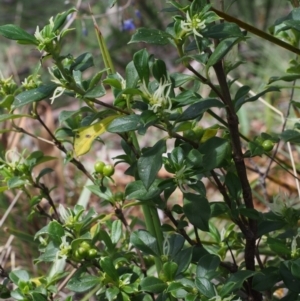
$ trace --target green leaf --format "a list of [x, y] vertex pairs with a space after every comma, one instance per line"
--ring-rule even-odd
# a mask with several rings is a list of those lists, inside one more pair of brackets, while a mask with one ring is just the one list
[[35, 292], [30, 293], [31, 296], [33, 301], [46, 301], [48, 300], [47, 296], [41, 293]]
[[227, 159], [231, 159], [231, 150], [230, 143], [225, 139], [218, 137], [212, 137], [202, 144], [199, 150], [204, 156], [203, 157], [203, 166], [205, 170], [209, 171], [215, 168], [221, 167], [224, 163], [226, 158]]
[[35, 167], [36, 166], [45, 162], [57, 159], [56, 157], [46, 156], [44, 155], [42, 151], [34, 151], [27, 157], [25, 163], [31, 168]]
[[84, 275], [80, 276], [73, 276], [69, 281], [66, 287], [71, 291], [81, 293], [87, 291], [91, 289], [98, 284], [100, 284], [101, 283], [100, 278], [95, 276], [89, 275]]
[[142, 292], [143, 291], [144, 291], [157, 294], [162, 292], [167, 288], [167, 284], [165, 283], [161, 280], [155, 277], [149, 276], [151, 277], [146, 277], [142, 280], [140, 284]]
[[[239, 289], [242, 287], [245, 280], [255, 275], [258, 272], [247, 270], [241, 270], [231, 275], [227, 281], [225, 285], [228, 284], [229, 284], [230, 288], [230, 290], [228, 290], [228, 287], [223, 286], [220, 292], [219, 292], [221, 296], [225, 296], [225, 294], [224, 292], [226, 288], [226, 295]], [[234, 283], [234, 285], [231, 285], [231, 283]]]
[[12, 104], [15, 98], [14, 95], [10, 94], [9, 95], [5, 95], [0, 101], [0, 107], [2, 108], [6, 108], [6, 109], [10, 110]]
[[135, 231], [131, 233], [130, 239], [130, 243], [131, 243], [137, 248], [145, 253], [155, 256], [159, 256], [159, 251], [156, 238], [154, 237], [148, 232], [144, 230], [138, 230], [140, 231]]
[[189, 248], [184, 249], [177, 253], [173, 260], [173, 261], [177, 263], [178, 265], [177, 275], [181, 274], [179, 273], [184, 273], [188, 268], [191, 262], [192, 258], [193, 251], [193, 247], [189, 247]]
[[76, 11], [76, 9], [74, 8], [73, 8], [69, 9], [69, 10], [59, 14], [55, 17], [54, 22], [54, 26], [52, 31], [55, 32], [62, 27], [62, 26], [66, 20], [69, 14], [70, 14]]
[[177, 166], [179, 171], [180, 168], [181, 170], [181, 168], [184, 163], [184, 162], [186, 155], [184, 153], [182, 148], [181, 147], [177, 147], [172, 150], [170, 157], [171, 162]]
[[95, 86], [89, 89], [88, 89], [84, 95], [85, 98], [98, 98], [104, 96], [106, 93], [106, 91], [103, 85], [101, 84], [96, 86]]
[[23, 270], [15, 270], [11, 272], [10, 271], [9, 276], [10, 280], [15, 284], [16, 284], [17, 286], [19, 281], [28, 282], [30, 279], [30, 277], [27, 271]]
[[109, 0], [109, 7], [112, 8], [117, 2], [117, 0]]
[[115, 133], [122, 133], [124, 132], [137, 130], [141, 125], [140, 118], [140, 116], [135, 114], [131, 114], [133, 115], [129, 115], [115, 118], [109, 125], [107, 129], [108, 132]]
[[85, 187], [90, 190], [93, 193], [99, 197], [105, 200], [109, 200], [111, 199], [113, 195], [111, 191], [108, 187], [96, 185], [90, 185]]
[[140, 116], [140, 120], [142, 124], [142, 126], [138, 128], [138, 134], [143, 135], [145, 134], [148, 128], [149, 127], [157, 122], [158, 118], [156, 114], [152, 111], [147, 110], [143, 112], [142, 113]]
[[258, 291], [266, 291], [272, 289], [276, 283], [280, 281], [279, 269], [274, 267], [267, 267], [269, 268], [262, 269], [259, 274], [254, 275], [252, 282], [252, 288]]
[[[201, 96], [193, 91], [194, 90], [187, 90], [178, 94], [174, 99], [174, 100], [176, 103], [176, 107], [181, 107], [192, 104], [197, 103], [201, 100]], [[198, 115], [200, 114], [196, 114], [196, 116]]]
[[276, 31], [279, 32], [283, 30], [293, 29], [297, 31], [300, 31], [300, 27], [299, 20], [286, 20], [288, 21], [284, 21], [284, 25], [286, 25], [285, 27], [281, 28], [281, 30]]
[[45, 175], [50, 173], [54, 171], [53, 169], [49, 168], [45, 168], [41, 170], [39, 174], [36, 178], [36, 182], [39, 183], [40, 179]]
[[162, 180], [156, 179], [151, 186], [147, 190], [141, 180], [130, 182], [126, 187], [125, 191], [126, 199], [128, 200], [132, 199], [136, 199], [141, 201], [145, 201], [150, 200], [156, 197], [162, 192], [162, 188], [158, 186], [160, 184]]
[[84, 88], [82, 82], [82, 72], [79, 70], [73, 70], [73, 73], [72, 71], [73, 78], [75, 82], [78, 87], [84, 90]]
[[42, 100], [48, 97], [53, 93], [57, 86], [58, 85], [52, 84], [48, 84], [50, 85], [42, 85], [38, 88], [22, 92], [16, 96], [14, 102], [13, 101], [13, 106], [14, 108], [18, 108], [28, 104]]
[[11, 297], [10, 292], [10, 291], [4, 284], [0, 284], [0, 298], [3, 299], [7, 299]]
[[116, 220], [112, 222], [111, 239], [112, 243], [117, 244], [121, 238], [122, 236], [122, 224], [121, 220]]
[[165, 262], [162, 269], [164, 276], [165, 276], [167, 281], [173, 281], [175, 278], [176, 273], [178, 269], [178, 264], [174, 262]]
[[242, 105], [248, 102], [252, 102], [257, 100], [260, 97], [268, 92], [275, 92], [273, 91], [279, 92], [280, 90], [279, 88], [274, 86], [271, 86], [266, 89], [252, 97], [248, 98], [245, 98], [243, 97], [237, 100], [234, 104], [234, 105], [236, 112], [240, 109]]
[[176, 292], [184, 288], [183, 284], [178, 282], [171, 282], [168, 287], [166, 291], [167, 293], [171, 293], [172, 295], [172, 296], [176, 297]]
[[149, 81], [150, 72], [148, 63], [149, 59], [149, 56], [146, 49], [142, 49], [134, 54], [133, 58], [133, 62], [140, 79], [146, 86], [148, 85]]
[[220, 258], [218, 256], [211, 254], [206, 254], [208, 255], [204, 255], [199, 261], [197, 265], [196, 273], [196, 277], [202, 278], [205, 277], [209, 279], [210, 279], [210, 274], [216, 270], [219, 266], [220, 262]]
[[269, 78], [268, 84], [270, 84], [276, 81], [280, 81], [280, 80], [288, 82], [291, 82], [296, 80], [300, 78], [300, 74], [289, 74], [287, 75], [286, 75], [279, 77], [274, 76]]
[[114, 252], [115, 250], [115, 246], [112, 242], [110, 237], [106, 231], [101, 229], [99, 232], [99, 240], [104, 242], [105, 246], [106, 246], [108, 251], [110, 252]]
[[207, 27], [203, 30], [201, 32], [202, 36], [208, 38], [217, 39], [221, 39], [233, 37], [244, 37], [244, 35], [237, 24], [233, 23], [229, 23], [225, 23], [215, 24], [215, 25]]
[[105, 295], [108, 300], [108, 301], [112, 301], [116, 299], [118, 294], [120, 293], [120, 290], [115, 286], [111, 287], [108, 287], [105, 291]]
[[230, 171], [226, 173], [225, 180], [225, 184], [228, 189], [230, 196], [231, 196], [236, 200], [240, 197], [242, 190], [242, 189], [239, 177], [234, 173]]
[[44, 252], [44, 253], [41, 254], [36, 261], [36, 263], [43, 262], [53, 262], [56, 260], [57, 256], [57, 252], [59, 252], [59, 247], [56, 245], [51, 241], [50, 242], [47, 246]]
[[139, 176], [145, 187], [147, 191], [154, 181], [156, 177], [158, 172], [161, 168], [162, 164], [162, 154], [166, 152], [166, 141], [163, 139], [157, 142], [153, 147], [147, 149], [143, 152], [141, 157], [138, 160], [138, 170]]
[[290, 249], [285, 242], [281, 240], [276, 238], [269, 237], [268, 236], [267, 243], [272, 251], [276, 254], [280, 256], [289, 256], [291, 252]]
[[72, 111], [64, 111], [60, 112], [58, 119], [59, 119], [59, 123], [61, 124], [70, 118], [73, 118], [80, 114], [84, 113], [93, 112], [90, 107], [83, 107], [78, 110]]
[[0, 26], [0, 35], [4, 36], [6, 38], [13, 40], [17, 40], [17, 41], [22, 43], [23, 44], [27, 44], [38, 45], [38, 42], [36, 38], [32, 35], [28, 33], [19, 27], [15, 25], [11, 24], [7, 24], [7, 25]]
[[158, 82], [162, 81], [163, 83], [167, 78], [167, 70], [165, 62], [162, 60], [159, 59], [155, 60], [152, 66], [152, 73], [154, 77]]
[[102, 257], [100, 261], [100, 264], [104, 272], [116, 283], [118, 282], [119, 278], [119, 276], [111, 258], [109, 257]]
[[240, 214], [246, 217], [250, 218], [254, 220], [258, 220], [260, 218], [260, 214], [256, 209], [246, 208], [239, 208], [238, 210], [239, 214]]
[[259, 237], [266, 234], [274, 231], [279, 230], [286, 226], [288, 224], [283, 220], [262, 220], [262, 221], [258, 223], [258, 231], [257, 236]]
[[165, 245], [165, 248], [168, 248], [168, 253], [166, 249], [164, 249], [164, 254], [168, 255], [172, 258], [173, 258], [177, 255], [179, 251], [181, 251], [184, 245], [185, 240], [183, 236], [179, 234], [173, 233], [168, 239], [168, 244]]
[[195, 79], [195, 77], [190, 75], [175, 72], [170, 75], [170, 77], [173, 83], [174, 87], [174, 88], [179, 87], [180, 87], [194, 79]]
[[56, 221], [51, 221], [48, 226], [48, 233], [50, 237], [54, 243], [56, 245], [60, 245], [62, 238], [64, 235], [65, 234], [64, 229], [61, 224]]
[[7, 121], [5, 120], [10, 120], [24, 117], [28, 117], [28, 115], [18, 114], [1, 114], [0, 117], [0, 122]]
[[224, 296], [223, 297], [227, 296], [232, 293], [235, 289], [234, 290], [235, 284], [234, 282], [228, 282], [224, 284], [219, 292], [220, 296]]
[[77, 57], [70, 67], [71, 70], [79, 71], [83, 72], [84, 71], [90, 67], [94, 66], [93, 57], [91, 53], [87, 52], [88, 53], [84, 53]]
[[283, 261], [285, 262], [281, 262], [279, 267], [279, 271], [283, 281], [287, 288], [293, 292], [300, 293], [300, 288], [299, 283], [300, 277], [297, 277], [297, 278], [292, 274], [291, 269], [291, 262], [289, 261]]
[[169, 41], [173, 39], [172, 35], [171, 35], [166, 32], [156, 29], [143, 28], [139, 28], [131, 38], [129, 44], [132, 43], [144, 42], [150, 44], [161, 45], [165, 45], [171, 42]]
[[213, 298], [215, 296], [215, 292], [213, 284], [207, 278], [203, 277], [197, 277], [195, 280], [195, 284], [200, 293], [209, 298]]
[[217, 99], [211, 98], [206, 98], [208, 99], [203, 99], [200, 101], [190, 106], [177, 118], [176, 122], [191, 120], [197, 118], [209, 109], [214, 107], [223, 108], [224, 106], [222, 102]]
[[210, 206], [208, 200], [203, 196], [190, 193], [185, 193], [184, 196], [184, 203], [183, 210], [190, 223], [192, 224], [198, 228], [203, 231], [209, 231], [209, 226], [208, 222], [210, 217], [211, 210], [210, 212]]
[[27, 183], [25, 179], [24, 181], [21, 177], [13, 177], [11, 178], [7, 181], [7, 185], [8, 189], [18, 188], [21, 187]]
[[280, 134], [280, 137], [283, 141], [297, 144], [300, 143], [300, 132], [295, 130], [286, 130]]
[[210, 57], [209, 58], [206, 67], [208, 69], [219, 61], [223, 59], [226, 54], [231, 50], [231, 48], [239, 42], [240, 42], [242, 38], [238, 37], [233, 37], [222, 40], [220, 43], [219, 43], [214, 51]]
[[294, 276], [299, 279], [300, 277], [300, 260], [299, 258], [296, 260], [291, 262], [291, 271]]
[[275, 25], [279, 25], [286, 21], [292, 20], [297, 21], [299, 21], [300, 19], [300, 8], [294, 8], [289, 14], [276, 20], [274, 24]]
[[127, 64], [126, 69], [126, 88], [135, 88], [138, 81], [139, 77], [138, 73], [134, 65], [134, 63], [132, 60], [131, 62]]

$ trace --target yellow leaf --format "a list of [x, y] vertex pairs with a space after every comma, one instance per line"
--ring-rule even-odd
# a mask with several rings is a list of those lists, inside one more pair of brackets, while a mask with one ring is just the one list
[[200, 141], [202, 143], [203, 143], [209, 139], [213, 137], [217, 134], [218, 130], [218, 128], [209, 128], [205, 130], [203, 135]]
[[75, 154], [76, 156], [80, 156], [86, 153], [90, 150], [92, 143], [96, 138], [105, 132], [108, 126], [115, 118], [120, 117], [120, 115], [113, 115], [108, 117], [107, 117], [102, 120], [101, 121], [86, 127], [81, 128], [77, 131], [75, 135], [74, 148]]
[[44, 278], [42, 277], [35, 277], [37, 278], [32, 278], [29, 280], [37, 286], [37, 287], [41, 285], [41, 283], [40, 279]]

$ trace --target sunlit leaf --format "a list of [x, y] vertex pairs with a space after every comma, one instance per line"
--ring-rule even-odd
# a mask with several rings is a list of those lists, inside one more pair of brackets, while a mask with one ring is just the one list
[[118, 115], [114, 115], [107, 117], [100, 121], [94, 124], [80, 129], [76, 132], [74, 144], [74, 149], [76, 156], [80, 156], [86, 153], [90, 150], [92, 144], [95, 139], [102, 134], [107, 131], [107, 129], [108, 125], [116, 118], [120, 116]]

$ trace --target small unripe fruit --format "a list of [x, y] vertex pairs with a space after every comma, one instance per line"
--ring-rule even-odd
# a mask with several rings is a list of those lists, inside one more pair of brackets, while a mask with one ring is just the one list
[[77, 251], [78, 251], [78, 253], [82, 258], [86, 257], [87, 253], [88, 255], [89, 250], [85, 248], [81, 247], [79, 247]]
[[113, 175], [115, 170], [113, 166], [113, 165], [108, 164], [103, 167], [103, 172], [102, 170], [103, 175], [109, 177]]
[[95, 259], [97, 257], [98, 253], [96, 249], [93, 248], [89, 250], [87, 256], [88, 259]]
[[80, 253], [79, 255], [79, 250], [77, 249], [74, 253], [74, 260], [79, 261], [80, 261], [84, 258], [83, 257]]
[[91, 244], [89, 242], [85, 241], [84, 241], [80, 243], [80, 247], [86, 249], [87, 251], [91, 248]]
[[94, 166], [94, 168], [95, 172], [101, 174], [103, 173], [103, 169], [105, 165], [105, 163], [101, 161], [97, 161]]
[[262, 146], [264, 150], [264, 151], [268, 152], [272, 150], [274, 146], [274, 143], [270, 140], [265, 140], [262, 144]]
[[183, 132], [183, 137], [189, 139], [189, 140], [193, 140], [197, 139], [197, 136], [194, 130], [190, 129]]
[[118, 192], [116, 193], [115, 193], [114, 197], [115, 201], [119, 202], [124, 200], [124, 196], [125, 197], [123, 192]]

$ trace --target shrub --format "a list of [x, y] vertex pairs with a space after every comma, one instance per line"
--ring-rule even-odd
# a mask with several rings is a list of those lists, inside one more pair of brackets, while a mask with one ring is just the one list
[[[250, 140], [239, 132], [239, 120], [237, 112], [247, 103], [256, 101], [267, 92], [279, 91], [281, 86], [272, 84], [278, 81], [295, 81], [300, 77], [298, 60], [292, 61], [287, 73], [280, 77], [272, 77], [264, 90], [253, 96], [249, 86], [242, 85], [235, 91], [234, 81], [228, 75], [243, 62], [228, 63], [226, 56], [231, 49], [248, 38], [243, 27], [271, 42], [299, 54], [299, 50], [292, 45], [299, 45], [299, 9], [295, 7], [288, 16], [278, 19], [273, 28], [273, 35], [289, 34], [291, 44], [285, 43], [242, 22], [214, 9], [203, 0], [195, 0], [184, 4], [173, 1], [168, 9], [174, 16], [166, 31], [139, 27], [129, 43], [148, 43], [160, 46], [171, 44], [177, 49], [180, 63], [191, 73], [170, 72], [163, 60], [142, 49], [135, 53], [123, 76], [116, 72], [102, 34], [95, 22], [95, 28], [105, 67], [92, 76], [85, 71], [93, 66], [93, 55], [85, 52], [77, 57], [62, 52], [65, 37], [71, 30], [63, 27], [68, 16], [74, 13], [72, 9], [51, 18], [49, 24], [32, 35], [14, 25], [0, 25], [0, 34], [19, 43], [33, 45], [43, 53], [42, 61], [50, 57], [54, 63], [49, 70], [51, 81], [45, 82], [34, 72], [19, 87], [11, 77], [1, 79], [1, 123], [10, 119], [12, 127], [8, 130], [39, 138], [16, 125], [13, 120], [20, 118], [34, 119], [48, 133], [56, 147], [65, 155], [65, 164], [72, 164], [93, 183], [86, 187], [101, 201], [111, 205], [111, 212], [108, 216], [91, 208], [87, 211], [81, 204], [70, 207], [55, 203], [51, 195], [52, 188], [47, 186], [45, 176], [54, 170], [45, 167], [35, 176], [33, 170], [37, 165], [56, 159], [38, 150], [28, 154], [15, 152], [12, 160], [10, 149], [1, 158], [2, 191], [20, 189], [26, 193], [33, 215], [45, 217], [46, 224], [33, 237], [39, 244], [40, 255], [35, 261], [36, 265], [42, 262], [50, 264], [49, 271], [36, 278], [23, 269], [0, 272], [6, 277], [1, 286], [0, 297], [18, 300], [57, 300], [63, 290], [67, 294], [64, 300], [72, 300], [74, 293], [84, 293], [83, 301], [93, 297], [100, 300], [217, 300], [278, 300], [277, 289], [286, 289], [284, 300], [299, 301], [300, 260], [298, 223], [300, 212], [291, 202], [278, 195], [270, 205], [271, 211], [262, 212], [255, 208], [253, 195], [245, 164], [257, 156], [268, 157], [287, 173], [291, 173], [276, 156], [279, 141], [299, 143], [299, 125], [276, 134], [257, 133], [255, 138]], [[111, 186], [114, 166], [95, 160], [95, 170], [91, 174], [79, 158], [89, 152], [94, 141], [105, 132], [113, 133], [120, 143], [123, 153], [114, 158], [116, 166], [121, 163], [129, 164], [125, 173], [133, 179], [122, 192], [114, 192]], [[51, 132], [41, 117], [38, 110], [41, 100], [50, 98], [51, 104], [63, 95], [71, 96], [81, 105], [77, 111], [61, 111], [57, 128]], [[137, 228], [124, 213], [131, 206], [142, 206], [145, 228]], [[141, 140], [151, 126], [160, 132], [162, 136], [149, 146], [141, 148]], [[210, 179], [223, 201], [208, 200], [204, 179]], [[115, 98], [112, 105], [101, 100], [109, 86]], [[199, 89], [201, 85], [209, 88], [209, 95], [203, 98]], [[158, 173], [164, 167], [170, 178], [159, 178]], [[210, 117], [214, 125], [204, 128], [202, 121]], [[182, 199], [171, 200], [175, 190], [182, 192]], [[162, 224], [157, 211], [162, 210], [168, 221]], [[40, 202], [47, 199], [51, 211], [46, 211]], [[191, 65], [195, 61], [202, 67], [197, 70]], [[220, 220], [225, 221], [223, 229], [217, 224]], [[167, 149], [167, 142], [171, 142], [172, 147]]]

